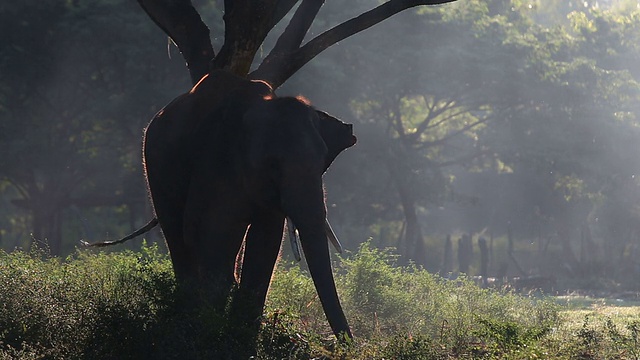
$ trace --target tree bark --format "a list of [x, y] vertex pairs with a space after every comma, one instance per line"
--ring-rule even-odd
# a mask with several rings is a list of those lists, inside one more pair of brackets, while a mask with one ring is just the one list
[[458, 254], [459, 272], [464, 274], [469, 275], [469, 270], [471, 263], [473, 259], [473, 250], [472, 239], [469, 234], [464, 234], [458, 242]]
[[299, 48], [323, 3], [324, 5], [324, 0], [304, 0], [296, 11], [293, 17], [284, 31], [277, 40], [276, 44], [267, 57], [263, 60], [263, 64], [278, 63], [281, 58], [285, 58], [286, 56]]
[[189, 0], [138, 0], [138, 3], [147, 14], [174, 42], [178, 47], [187, 64], [192, 83], [195, 85], [209, 70], [209, 62], [214, 58], [215, 54], [211, 43], [209, 28], [205, 25], [200, 16]]
[[567, 225], [562, 223], [556, 223], [556, 230], [558, 235], [558, 239], [560, 243], [563, 256], [563, 261], [565, 261], [565, 264], [569, 266], [572, 275], [576, 275], [575, 273], [577, 270], [579, 264], [571, 245], [571, 231]]
[[453, 249], [452, 245], [451, 236], [447, 235], [445, 240], [442, 266], [440, 270], [440, 276], [445, 277], [449, 275], [453, 270]]
[[405, 230], [405, 244], [406, 254], [405, 258], [410, 259], [421, 265], [425, 265], [425, 250], [424, 239], [418, 218], [416, 208], [416, 204], [413, 196], [409, 188], [404, 182], [400, 173], [392, 164], [389, 169], [397, 189], [401, 204], [406, 225]]
[[213, 67], [217, 69], [225, 69], [243, 77], [247, 76], [256, 53], [274, 24], [272, 19], [276, 16], [278, 9], [276, 0], [266, 0], [258, 1], [254, 0], [234, 1], [226, 0], [225, 5], [225, 13], [224, 17], [225, 27], [225, 41], [218, 55], [213, 62]]
[[62, 230], [61, 232], [62, 209], [60, 208], [50, 201], [46, 200], [43, 200], [38, 202], [32, 212], [32, 241], [38, 242], [40, 247], [46, 247], [50, 254], [50, 255], [55, 256], [60, 255], [62, 246]]
[[483, 287], [487, 286], [488, 269], [489, 257], [489, 250], [486, 239], [481, 236], [478, 240], [478, 244], [480, 251], [480, 276], [482, 277], [482, 281]]

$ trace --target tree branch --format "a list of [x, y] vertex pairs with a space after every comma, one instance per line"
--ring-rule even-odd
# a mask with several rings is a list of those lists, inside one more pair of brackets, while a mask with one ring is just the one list
[[264, 62], [269, 62], [272, 58], [278, 54], [282, 54], [289, 53], [298, 49], [302, 43], [318, 12], [324, 3], [324, 0], [303, 0], [301, 4], [296, 11], [293, 17], [284, 31], [280, 36], [270, 54], [265, 58]]
[[450, 139], [459, 135], [475, 127], [490, 121], [495, 117], [487, 116], [486, 118], [480, 119], [457, 130], [451, 132], [439, 139], [424, 143], [418, 148], [423, 149], [438, 146], [446, 142]]
[[279, 0], [276, 5], [275, 12], [274, 10], [274, 15], [270, 24], [269, 29], [272, 29], [277, 23], [281, 21], [284, 16], [286, 16], [293, 7], [299, 0]]
[[454, 116], [449, 116], [444, 119], [433, 124], [431, 122], [436, 118], [441, 115], [450, 108], [450, 106], [455, 103], [452, 99], [445, 104], [437, 109], [436, 108], [436, 104], [435, 100], [432, 105], [428, 105], [428, 113], [423, 121], [419, 125], [416, 129], [416, 131], [412, 134], [416, 139], [423, 134], [426, 130], [437, 126], [443, 123]]
[[142, 8], [147, 14], [174, 42], [178, 47], [187, 64], [192, 83], [195, 84], [209, 71], [209, 62], [214, 58], [215, 54], [211, 43], [209, 28], [205, 25], [196, 9], [192, 5], [190, 0], [137, 0]]
[[394, 99], [396, 100], [386, 104], [385, 108], [391, 109], [391, 114], [389, 114], [389, 120], [392, 125], [400, 137], [406, 137], [406, 131], [402, 119], [401, 111], [400, 106], [400, 99]]
[[480, 150], [452, 160], [440, 162], [441, 163], [436, 163], [432, 166], [439, 168], [446, 167], [454, 165], [457, 165], [461, 163], [465, 163], [476, 159], [491, 153], [491, 150], [483, 149], [485, 150]]
[[29, 198], [29, 194], [28, 190], [14, 179], [9, 177], [4, 177], [4, 179], [10, 183], [24, 199], [28, 199]]
[[297, 50], [282, 56], [276, 61], [264, 62], [259, 66], [257, 70], [250, 74], [251, 78], [264, 80], [268, 82], [275, 88], [279, 87], [284, 82], [303, 66], [320, 53], [332, 45], [372, 26], [379, 23], [396, 14], [404, 10], [421, 5], [435, 5], [448, 3], [456, 0], [389, 0], [383, 4], [356, 17], [334, 27], [319, 35]]

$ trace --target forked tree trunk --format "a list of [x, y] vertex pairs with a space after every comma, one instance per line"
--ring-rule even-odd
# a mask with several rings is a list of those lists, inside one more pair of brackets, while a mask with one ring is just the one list
[[[224, 0], [224, 44], [216, 55], [210, 41], [210, 32], [190, 0], [138, 0], [139, 4], [153, 21], [176, 43], [187, 63], [193, 85], [212, 68], [228, 70], [240, 76], [266, 80], [276, 89], [313, 58], [332, 45], [372, 26], [404, 10], [421, 5], [432, 5], [448, 3], [456, 0], [390, 0], [356, 17], [325, 31], [304, 44], [301, 44], [325, 0]], [[275, 46], [253, 73], [249, 74], [249, 69], [266, 36], [291, 10], [299, 1], [300, 4], [285, 29], [280, 35]]]

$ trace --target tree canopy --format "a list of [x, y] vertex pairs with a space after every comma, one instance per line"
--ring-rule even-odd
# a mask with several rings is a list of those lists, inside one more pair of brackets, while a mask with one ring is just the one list
[[[303, 94], [318, 107], [354, 124], [360, 143], [336, 162], [325, 176], [330, 219], [347, 249], [371, 237], [377, 246], [396, 246], [400, 253], [434, 272], [441, 269], [446, 234], [459, 238], [464, 232], [494, 239], [495, 260], [490, 271], [495, 272], [501, 261], [509, 262], [505, 250], [509, 231], [515, 239], [515, 255], [527, 269], [581, 277], [585, 267], [604, 276], [623, 277], [634, 268], [634, 257], [640, 245], [640, 179], [638, 102], [640, 13], [629, 1], [587, 2], [495, 0], [469, 0], [438, 7], [419, 7], [427, 1], [351, 1], [348, 9], [340, 2], [282, 1], [219, 2], [139, 1], [155, 23], [135, 4], [119, 0], [102, 1], [53, 1], [0, 5], [0, 26], [8, 35], [0, 44], [0, 245], [7, 248], [29, 245], [31, 239], [59, 239], [63, 254], [81, 237], [115, 237], [148, 218], [139, 161], [141, 132], [148, 119], [170, 99], [183, 92], [212, 67], [229, 69], [241, 75], [271, 81], [281, 94]], [[380, 12], [395, 17], [353, 37], [347, 36], [380, 19]], [[155, 24], [171, 36], [184, 58], [180, 57]], [[238, 20], [257, 12], [271, 15], [245, 22]], [[233, 42], [236, 34], [249, 34], [242, 42]]]

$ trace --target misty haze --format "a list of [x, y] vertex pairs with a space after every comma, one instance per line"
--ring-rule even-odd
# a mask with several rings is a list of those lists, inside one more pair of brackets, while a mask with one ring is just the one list
[[[443, 5], [413, 7], [326, 49], [276, 89], [279, 96], [304, 96], [314, 107], [352, 125], [358, 143], [337, 157], [324, 175], [327, 216], [348, 257], [365, 249], [388, 249], [392, 265], [419, 268], [448, 280], [467, 277], [482, 287], [555, 296], [576, 294], [632, 303], [640, 299], [640, 2], [633, 0], [462, 0]], [[143, 131], [153, 116], [173, 99], [191, 89], [190, 74], [180, 51], [135, 2], [119, 0], [97, 1], [14, 1], [0, 5], [0, 184], [0, 249], [7, 253], [37, 249], [50, 257], [76, 256], [80, 241], [116, 240], [142, 226], [154, 217], [141, 158]], [[326, 1], [306, 36], [305, 41], [382, 3], [374, 0]], [[224, 41], [223, 1], [191, 1], [211, 30], [211, 43], [218, 50]], [[158, 246], [161, 255], [168, 251], [159, 226], [145, 235], [108, 251], [137, 251], [146, 246]], [[288, 23], [283, 19], [265, 39], [250, 67], [257, 72]], [[279, 255], [284, 263], [292, 262], [295, 256], [286, 240]], [[5, 335], [0, 320], [0, 348]]]

